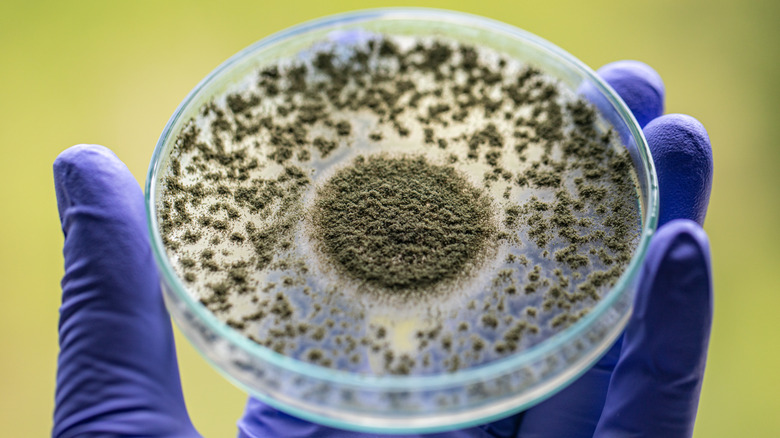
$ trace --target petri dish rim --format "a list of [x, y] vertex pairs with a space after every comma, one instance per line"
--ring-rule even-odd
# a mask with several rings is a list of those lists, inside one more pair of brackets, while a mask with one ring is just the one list
[[[339, 385], [358, 387], [369, 385], [376, 389], [422, 388], [431, 390], [470, 384], [523, 367], [566, 344], [596, 322], [622, 294], [627, 293], [639, 271], [658, 220], [658, 187], [655, 169], [646, 140], [635, 118], [617, 93], [590, 68], [572, 55], [542, 38], [509, 24], [472, 14], [432, 8], [380, 8], [355, 11], [327, 16], [302, 23], [270, 35], [243, 49], [222, 63], [195, 86], [178, 106], [164, 128], [153, 153], [145, 184], [145, 200], [148, 228], [152, 251], [165, 281], [194, 314], [212, 330], [232, 344], [259, 359], [288, 370]], [[644, 219], [640, 240], [631, 260], [616, 284], [589, 313], [567, 329], [524, 351], [486, 364], [446, 374], [419, 376], [374, 375], [358, 374], [323, 367], [285, 356], [253, 342], [224, 323], [190, 295], [170, 264], [163, 245], [156, 215], [158, 176], [164, 170], [161, 166], [166, 154], [165, 146], [176, 124], [200, 92], [232, 67], [252, 54], [283, 40], [311, 31], [337, 25], [354, 24], [375, 19], [409, 19], [466, 24], [488, 30], [492, 33], [504, 33], [540, 47], [589, 79], [626, 124], [636, 145], [645, 173], [644, 185], [647, 189], [646, 208], [642, 212]], [[568, 379], [573, 380], [585, 371], [586, 367]], [[592, 360], [591, 365], [605, 352], [606, 348]]]

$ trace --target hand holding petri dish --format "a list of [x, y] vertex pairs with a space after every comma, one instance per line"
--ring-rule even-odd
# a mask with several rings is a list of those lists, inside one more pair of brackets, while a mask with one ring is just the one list
[[642, 132], [621, 100], [590, 69], [551, 43], [505, 24], [461, 13], [416, 9], [389, 9], [344, 14], [307, 23], [267, 38], [237, 54], [204, 79], [176, 110], [157, 144], [147, 181], [148, 222], [169, 311], [188, 338], [217, 369], [252, 395], [302, 418], [348, 429], [399, 432], [455, 429], [512, 414], [548, 397], [586, 370], [617, 338], [630, 314], [636, 276], [657, 219], [658, 193], [654, 170]]

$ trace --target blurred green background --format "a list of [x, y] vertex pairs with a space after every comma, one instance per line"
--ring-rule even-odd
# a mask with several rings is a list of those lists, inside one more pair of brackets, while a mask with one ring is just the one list
[[[61, 235], [50, 167], [58, 152], [75, 143], [98, 143], [111, 147], [142, 183], [158, 135], [178, 104], [198, 81], [225, 59], [255, 41], [297, 23], [328, 14], [369, 7], [389, 6], [372, 1], [206, 2], [187, 1], [169, 2], [21, 2], [4, 0], [0, 6], [0, 212], [0, 406], [0, 435], [19, 437], [45, 436], [50, 433], [56, 364], [59, 281], [62, 274]], [[780, 258], [777, 218], [780, 214], [780, 174], [776, 169], [780, 154], [772, 129], [777, 129], [780, 68], [780, 1], [599, 1], [493, 2], [483, 1], [423, 1], [409, 5], [456, 9], [498, 19], [536, 33], [572, 53], [593, 68], [618, 59], [639, 59], [653, 66], [664, 78], [667, 90], [667, 112], [691, 113], [709, 130], [715, 156], [715, 178], [706, 228], [711, 238], [715, 289], [715, 317], [709, 358], [695, 433], [696, 437], [780, 437], [780, 397], [780, 354], [777, 337], [780, 333], [780, 289], [776, 284]], [[235, 421], [241, 411], [245, 396], [210, 368], [178, 333], [178, 348], [185, 395], [194, 423], [206, 437], [235, 436]]]

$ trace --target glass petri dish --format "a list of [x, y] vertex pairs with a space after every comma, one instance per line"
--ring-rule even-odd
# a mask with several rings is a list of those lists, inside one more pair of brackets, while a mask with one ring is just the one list
[[[594, 72], [567, 52], [536, 36], [500, 22], [463, 13], [431, 9], [395, 8], [352, 12], [308, 22], [270, 36], [237, 53], [201, 81], [180, 104], [165, 127], [152, 157], [146, 184], [147, 220], [153, 251], [161, 273], [162, 288], [167, 307], [182, 332], [217, 370], [252, 396], [295, 416], [343, 429], [389, 433], [433, 432], [461, 428], [498, 419], [525, 409], [549, 397], [580, 376], [609, 348], [623, 330], [631, 312], [637, 277], [658, 218], [658, 190], [655, 171], [643, 133], [622, 100]], [[403, 38], [434, 38], [485, 48], [520, 63], [533, 65], [568, 93], [595, 106], [602, 130], [612, 130], [633, 165], [637, 218], [637, 232], [630, 258], [612, 287], [600, 293], [599, 299], [567, 327], [552, 332], [514, 353], [452, 371], [436, 367], [430, 372], [401, 375], [350, 370], [324, 366], [281, 353], [254, 341], [206, 308], [182, 276], [164, 243], [160, 216], [164, 187], [177, 137], [209, 102], [235, 90], [237, 85], [263, 68], [285, 60], [298, 59], [324, 43], [337, 48], [343, 41], [368, 40], [377, 34]]]

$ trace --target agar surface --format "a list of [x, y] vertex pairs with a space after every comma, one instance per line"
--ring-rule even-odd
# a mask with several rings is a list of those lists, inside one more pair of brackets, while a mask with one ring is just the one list
[[219, 318], [254, 341], [286, 355], [324, 366], [374, 374], [431, 374], [454, 371], [498, 359], [538, 343], [577, 321], [595, 305], [623, 272], [638, 242], [640, 221], [631, 161], [616, 137], [594, 109], [539, 70], [493, 51], [442, 39], [378, 36], [350, 46], [321, 43], [297, 58], [266, 67], [226, 93], [213, 99], [179, 130], [163, 181], [158, 214], [165, 249], [189, 291]]

